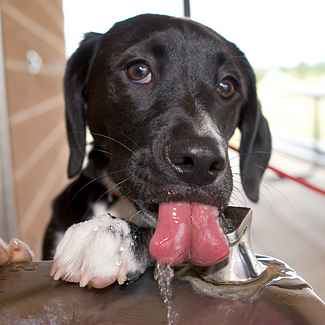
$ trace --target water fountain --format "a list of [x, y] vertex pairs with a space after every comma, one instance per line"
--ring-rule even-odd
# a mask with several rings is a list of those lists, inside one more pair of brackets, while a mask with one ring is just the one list
[[[76, 285], [53, 281], [49, 275], [51, 262], [9, 265], [0, 269], [0, 324], [135, 324], [167, 324], [167, 313], [169, 318], [169, 324], [208, 324], [269, 324], [322, 325], [325, 321], [325, 304], [314, 292], [311, 287], [288, 266], [283, 262], [270, 257], [254, 254], [251, 246], [250, 231], [252, 210], [244, 208], [229, 207], [225, 212], [222, 220], [230, 246], [230, 254], [227, 260], [211, 267], [197, 267], [189, 265], [180, 265], [172, 270], [167, 266], [158, 266], [156, 273], [166, 305], [162, 301], [152, 270], [148, 270], [137, 282], [122, 286], [115, 285], [102, 290], [90, 289], [81, 289]], [[173, 295], [168, 287], [171, 282]], [[175, 276], [172, 282], [172, 272]]]

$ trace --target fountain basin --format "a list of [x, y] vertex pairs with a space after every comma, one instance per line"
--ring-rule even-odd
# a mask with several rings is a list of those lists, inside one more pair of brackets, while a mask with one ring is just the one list
[[[49, 275], [51, 262], [32, 263], [11, 265], [0, 268], [0, 324], [83, 324], [140, 325], [167, 324], [166, 317], [167, 313], [166, 308], [161, 299], [157, 285], [153, 278], [153, 270], [149, 270], [136, 282], [126, 286], [114, 285], [105, 289], [94, 289], [80, 288], [75, 284], [54, 281]], [[323, 325], [325, 317], [325, 305], [313, 292], [308, 286], [296, 287], [289, 289], [272, 284], [263, 289], [258, 298], [253, 301], [235, 300], [221, 297], [213, 298], [195, 292], [190, 284], [185, 281], [174, 280], [173, 284], [174, 300], [174, 307], [179, 316], [176, 324], [196, 325], [222, 324], [279, 325], [284, 324], [305, 325], [309, 324], [318, 325]], [[290, 286], [291, 280], [289, 276], [285, 283]], [[246, 290], [241, 285], [237, 290]]]

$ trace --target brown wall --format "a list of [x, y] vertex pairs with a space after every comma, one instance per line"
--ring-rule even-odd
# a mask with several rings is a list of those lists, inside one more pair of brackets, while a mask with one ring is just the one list
[[[13, 170], [18, 236], [31, 245], [38, 254], [45, 226], [50, 216], [50, 202], [66, 182], [67, 149], [65, 137], [62, 86], [62, 79], [65, 61], [62, 5], [60, 0], [0, 0], [3, 37], [3, 46], [5, 66], [5, 80], [9, 121], [9, 125], [12, 153]], [[42, 64], [39, 73], [31, 71], [27, 62], [27, 54], [30, 49], [36, 52], [36, 62], [41, 57]]]

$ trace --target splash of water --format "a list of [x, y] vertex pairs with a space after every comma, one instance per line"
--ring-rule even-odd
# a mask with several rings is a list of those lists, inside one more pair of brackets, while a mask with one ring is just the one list
[[159, 288], [162, 299], [165, 304], [166, 304], [167, 308], [167, 317], [168, 325], [176, 325], [177, 318], [178, 314], [176, 312], [173, 307], [173, 299], [172, 301], [173, 295], [172, 288], [171, 284], [174, 277], [174, 272], [171, 266], [157, 263], [155, 271], [155, 279], [158, 283]]

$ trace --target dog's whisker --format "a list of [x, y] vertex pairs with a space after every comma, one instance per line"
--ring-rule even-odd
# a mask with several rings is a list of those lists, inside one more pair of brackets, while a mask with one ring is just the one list
[[235, 190], [235, 195], [238, 194], [237, 197], [238, 201], [242, 203], [243, 203], [244, 206], [247, 206], [248, 201], [245, 195], [242, 191], [238, 189], [237, 192]]
[[130, 141], [138, 148], [139, 148], [139, 145], [131, 138], [123, 131], [122, 134]]
[[237, 196], [233, 196], [233, 198], [232, 196], [229, 202], [229, 205], [239, 206], [241, 205], [245, 206], [245, 202], [244, 202], [240, 199], [241, 198]]
[[240, 154], [239, 153], [243, 155], [257, 154], [270, 154], [270, 151], [266, 150], [253, 150], [252, 152], [244, 151], [241, 149], [239, 148], [238, 150], [240, 151], [235, 150], [228, 146], [228, 149], [235, 153], [236, 153]]
[[126, 169], [128, 168], [124, 168], [117, 170], [107, 173], [108, 176], [121, 172], [128, 170]]
[[265, 152], [261, 151], [259, 152], [255, 151], [257, 152], [245, 153], [240, 153], [240, 156], [239, 154], [229, 158], [229, 161], [232, 161], [238, 159], [239, 162], [240, 158], [241, 157], [245, 157], [259, 155], [269, 155], [270, 153], [271, 152], [263, 151]]
[[282, 191], [272, 184], [271, 184], [267, 181], [265, 181], [261, 183], [261, 190], [263, 190], [267, 191], [270, 195], [266, 195], [266, 197], [268, 197], [274, 193], [271, 192], [275, 192], [280, 195], [278, 196], [284, 197], [285, 202], [290, 204], [291, 202], [290, 198]]
[[247, 206], [246, 203], [247, 202], [241, 199], [239, 198], [241, 197], [233, 197], [232, 199], [231, 197], [230, 204], [230, 205], [239, 206]]
[[105, 153], [111, 156], [114, 155], [112, 153], [106, 150], [95, 148], [92, 150], [100, 152]]
[[[262, 183], [261, 186], [261, 192], [263, 192], [267, 191], [267, 195], [263, 195], [263, 199], [265, 199], [267, 203], [268, 206], [275, 216], [276, 215], [280, 216], [283, 215], [297, 215], [297, 208], [294, 204], [292, 200], [282, 191], [277, 188], [271, 184], [266, 183]], [[276, 210], [272, 200], [272, 195], [274, 198], [274, 192], [276, 192], [283, 201], [284, 204], [278, 204]]]
[[234, 185], [232, 195], [234, 195], [236, 199], [240, 202], [241, 202], [246, 205], [247, 203], [247, 199], [245, 195], [242, 191], [241, 188], [239, 188]]
[[128, 219], [131, 223], [137, 215], [144, 212], [144, 211], [145, 210], [141, 209], [135, 213], [130, 217]]
[[114, 187], [103, 192], [96, 200], [95, 203], [97, 203], [106, 195], [111, 194], [115, 191], [119, 190], [119, 186], [128, 180], [129, 180], [130, 177], [128, 177], [124, 179], [113, 186]]
[[76, 198], [78, 194], [88, 186], [93, 183], [100, 179], [104, 178], [105, 177], [107, 176], [105, 175], [101, 175], [92, 179], [80, 188], [74, 195], [71, 200], [72, 203]]
[[124, 168], [122, 169], [116, 170], [108, 173], [104, 175], [101, 175], [92, 179], [87, 183], [83, 186], [76, 192], [71, 200], [71, 202], [75, 200], [78, 194], [88, 186], [93, 183], [103, 178], [107, 177], [107, 175], [110, 176], [117, 173], [122, 172], [126, 170], [126, 168]]
[[133, 150], [128, 146], [122, 142], [112, 137], [102, 134], [95, 132], [93, 132], [93, 135], [100, 136], [104, 138], [108, 139], [120, 145], [132, 153], [134, 153], [134, 150]]

